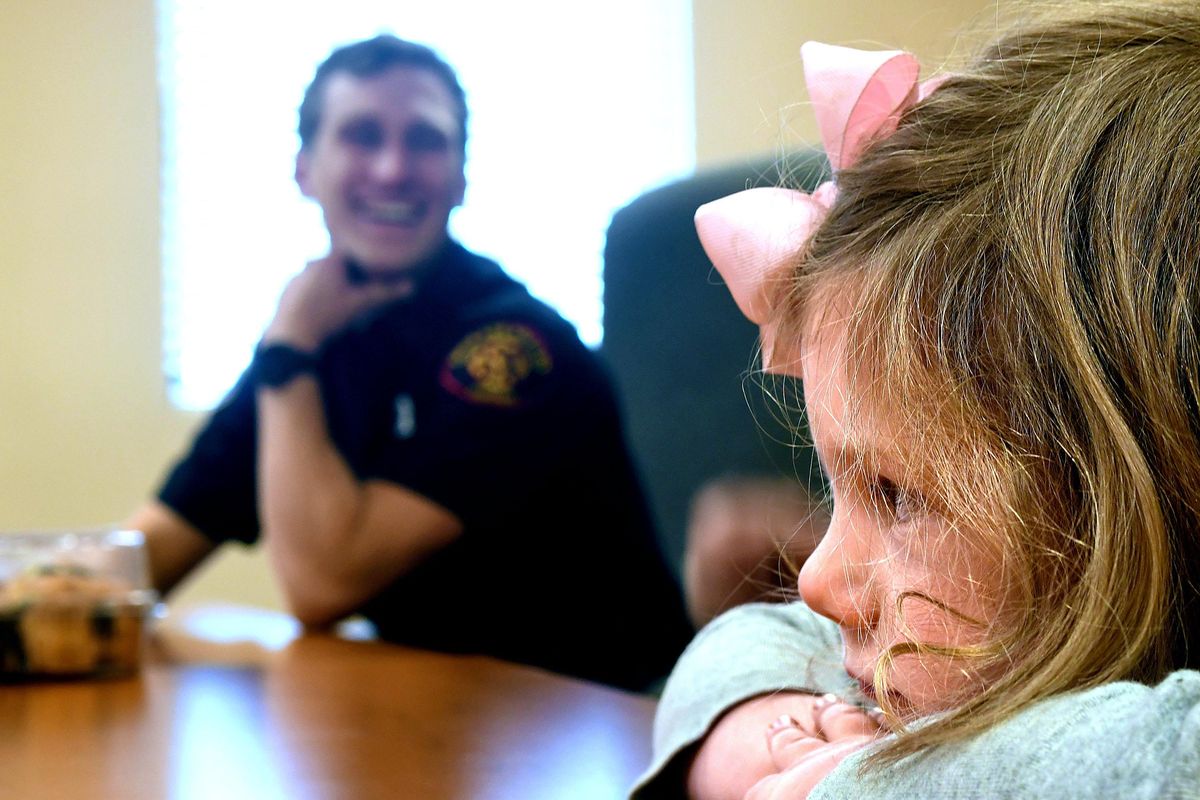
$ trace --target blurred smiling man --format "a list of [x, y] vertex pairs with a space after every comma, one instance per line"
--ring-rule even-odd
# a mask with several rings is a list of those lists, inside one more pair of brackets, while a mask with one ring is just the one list
[[464, 200], [465, 108], [462, 90], [425, 68], [400, 66], [364, 80], [347, 71], [330, 71], [322, 84], [319, 76], [301, 108], [302, 148], [297, 160], [296, 179], [305, 195], [321, 204], [334, 251], [348, 254], [369, 271], [397, 272], [426, 261], [446, 243], [448, 216]]
[[455, 72], [430, 49], [388, 35], [338, 48], [318, 69], [301, 105], [296, 180], [302, 192], [322, 206], [331, 252], [303, 269], [286, 288], [251, 365], [130, 525], [146, 532], [155, 586], [167, 592], [222, 542], [263, 542], [290, 610], [307, 625], [324, 626], [356, 613], [369, 618], [383, 639], [446, 651], [488, 654], [631, 689], [644, 689], [667, 672], [691, 634], [677, 587], [663, 561], [624, 440], [616, 399], [604, 368], [567, 323], [491, 262], [462, 248], [447, 233], [448, 216], [463, 201], [467, 106]]

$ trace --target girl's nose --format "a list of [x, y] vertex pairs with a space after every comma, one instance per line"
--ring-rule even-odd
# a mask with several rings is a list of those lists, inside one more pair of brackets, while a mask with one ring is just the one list
[[799, 575], [798, 588], [804, 602], [816, 612], [834, 621], [843, 628], [868, 628], [876, 625], [879, 610], [873, 589], [872, 553], [869, 540], [857, 532], [846, 515], [835, 509], [829, 528], [818, 546], [805, 562]]

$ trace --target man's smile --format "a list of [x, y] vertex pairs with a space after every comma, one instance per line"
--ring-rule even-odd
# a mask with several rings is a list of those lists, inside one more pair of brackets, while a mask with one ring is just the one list
[[429, 205], [427, 201], [407, 200], [361, 200], [351, 202], [350, 207], [359, 219], [374, 224], [414, 227], [425, 218]]

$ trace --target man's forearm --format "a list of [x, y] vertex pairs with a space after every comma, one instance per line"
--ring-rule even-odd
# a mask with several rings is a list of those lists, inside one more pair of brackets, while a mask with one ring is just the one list
[[216, 548], [216, 544], [190, 523], [161, 501], [153, 500], [140, 508], [124, 523], [125, 527], [141, 531], [145, 538], [149, 575], [153, 588], [165, 596]]
[[318, 384], [314, 378], [303, 375], [279, 389], [259, 389], [259, 502], [264, 542], [293, 614], [308, 625], [325, 625], [355, 610], [361, 603], [461, 534], [463, 524], [451, 511], [416, 492], [383, 479], [361, 482], [335, 447], [330, 436]]
[[[454, 514], [430, 500], [384, 479], [361, 483], [332, 441], [316, 376], [303, 374], [276, 388], [262, 386], [257, 390], [259, 513], [268, 552], [292, 611], [307, 624], [327, 624], [350, 612], [393, 579], [459, 535], [462, 525]], [[263, 345], [283, 344], [303, 352], [315, 352], [351, 320], [368, 309], [409, 294], [413, 283], [351, 285], [347, 282], [344, 256], [333, 252], [327, 257], [311, 263], [289, 283], [263, 336]]]
[[268, 553], [293, 611], [306, 623], [323, 624], [337, 617], [343, 581], [352, 580], [355, 567], [354, 535], [363, 513], [364, 489], [334, 445], [330, 437], [317, 381], [312, 376], [302, 376], [279, 388], [258, 390], [258, 447], [259, 512]]

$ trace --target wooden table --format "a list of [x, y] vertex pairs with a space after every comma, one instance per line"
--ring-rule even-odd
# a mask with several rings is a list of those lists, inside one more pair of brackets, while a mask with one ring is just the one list
[[[395, 798], [620, 799], [648, 760], [653, 700], [489, 658], [452, 656], [331, 636], [301, 635], [286, 618], [265, 614], [249, 637], [235, 633], [248, 621], [222, 610], [203, 619], [200, 635], [184, 626], [167, 624], [157, 631], [148, 661], [138, 678], [0, 686], [0, 798], [154, 800], [249, 798], [301, 800]], [[233, 623], [221, 634], [220, 618]]]

